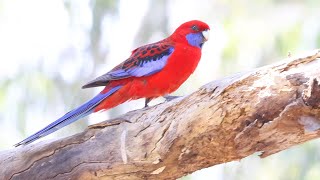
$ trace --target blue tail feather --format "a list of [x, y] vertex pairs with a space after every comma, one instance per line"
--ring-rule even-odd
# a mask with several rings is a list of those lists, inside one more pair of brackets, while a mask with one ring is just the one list
[[102, 94], [101, 93], [96, 96], [95, 97], [79, 107], [67, 113], [63, 116], [57, 120], [53, 122], [41, 130], [25, 139], [22, 141], [14, 145], [16, 147], [21, 145], [30, 143], [38, 139], [54, 132], [63, 127], [92, 113], [93, 113], [95, 107], [97, 107], [101, 101], [108, 97], [114, 93], [122, 87], [123, 86], [116, 86], [106, 93]]

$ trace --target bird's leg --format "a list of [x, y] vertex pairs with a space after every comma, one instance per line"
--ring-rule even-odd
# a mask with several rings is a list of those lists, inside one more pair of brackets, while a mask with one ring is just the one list
[[145, 101], [145, 106], [143, 107], [148, 107], [148, 103], [154, 98], [150, 97], [152, 98], [146, 98]]
[[165, 98], [166, 101], [170, 101], [177, 98], [182, 97], [180, 96], [176, 96], [166, 95], [162, 97]]

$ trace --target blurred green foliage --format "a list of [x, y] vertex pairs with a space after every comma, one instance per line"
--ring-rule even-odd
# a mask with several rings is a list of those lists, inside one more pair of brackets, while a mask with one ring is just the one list
[[[286, 0], [278, 1], [235, 1], [231, 0], [217, 1], [202, 0], [198, 1], [185, 1], [181, 0], [171, 1], [159, 1], [145, 0], [134, 4], [128, 0], [89, 0], [81, 1], [73, 0], [55, 1], [57, 6], [48, 6], [42, 5], [45, 9], [36, 16], [41, 16], [55, 7], [58, 11], [61, 4], [63, 11], [68, 14], [57, 20], [68, 18], [66, 26], [68, 33], [58, 41], [69, 39], [66, 44], [59, 44], [59, 52], [50, 52], [50, 42], [45, 42], [46, 51], [30, 57], [28, 53], [20, 55], [28, 46], [32, 46], [32, 42], [27, 42], [25, 47], [18, 46], [12, 50], [12, 56], [3, 56], [11, 44], [20, 45], [21, 41], [14, 42], [2, 40], [7, 36], [14, 37], [20, 33], [37, 38], [37, 34], [29, 34], [25, 30], [18, 31], [14, 28], [4, 31], [12, 23], [22, 17], [23, 22], [33, 21], [33, 19], [23, 19], [23, 13], [33, 13], [32, 7], [36, 7], [43, 2], [35, 0], [29, 1], [23, 9], [17, 10], [24, 1], [1, 0], [0, 5], [0, 55], [2, 72], [0, 80], [0, 148], [5, 149], [33, 132], [36, 125], [49, 122], [92, 97], [96, 91], [92, 90], [81, 91], [80, 87], [87, 81], [107, 70], [106, 64], [116, 64], [125, 59], [108, 59], [112, 48], [118, 47], [120, 52], [129, 54], [130, 50], [123, 48], [129, 46], [133, 48], [139, 45], [165, 37], [172, 32], [176, 25], [190, 19], [201, 19], [212, 25], [212, 37], [204, 49], [202, 61], [205, 65], [200, 64], [196, 74], [183, 86], [179, 92], [186, 93], [204, 83], [219, 77], [271, 63], [277, 59], [284, 59], [289, 52], [293, 55], [301, 51], [314, 49], [320, 47], [320, 1], [316, 0], [300, 1], [290, 1]], [[180, 179], [257, 179], [300, 179], [315, 180], [320, 179], [320, 164], [319, 141], [315, 140], [260, 160], [255, 154], [238, 162], [229, 163], [213, 167], [206, 170], [206, 175], [200, 172]], [[54, 136], [69, 135], [86, 127], [88, 121], [80, 121], [56, 133]], [[129, 105], [125, 105], [108, 112], [111, 116], [127, 111]], [[125, 29], [117, 23], [124, 22], [129, 17], [134, 18], [128, 21], [133, 24]], [[136, 31], [135, 35], [129, 39], [124, 39], [130, 31]], [[34, 29], [41, 28], [42, 24], [38, 23]], [[56, 32], [64, 27], [53, 27]], [[132, 107], [143, 107], [141, 103]], [[145, 14], [141, 17], [137, 15], [141, 12]], [[18, 61], [12, 61], [17, 56]], [[7, 66], [10, 61], [13, 66]], [[17, 13], [18, 18], [12, 17]]]

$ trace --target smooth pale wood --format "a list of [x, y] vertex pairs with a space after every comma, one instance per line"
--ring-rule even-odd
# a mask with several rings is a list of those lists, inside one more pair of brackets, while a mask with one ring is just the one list
[[0, 152], [0, 179], [174, 179], [204, 168], [231, 161], [239, 160], [256, 152], [261, 152], [261, 157], [266, 157], [270, 155], [320, 136], [320, 89], [319, 85], [320, 77], [320, 51], [316, 50], [299, 57], [291, 57], [281, 62], [214, 81], [202, 87], [197, 91], [185, 97], [177, 99], [151, 107], [130, 112], [118, 118], [91, 126], [83, 132], [73, 136], [53, 141], [44, 141]]

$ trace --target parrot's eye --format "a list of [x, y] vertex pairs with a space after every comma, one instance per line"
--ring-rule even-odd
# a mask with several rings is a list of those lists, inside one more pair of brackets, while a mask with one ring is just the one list
[[199, 30], [198, 26], [194, 25], [190, 28], [195, 31], [199, 31]]

